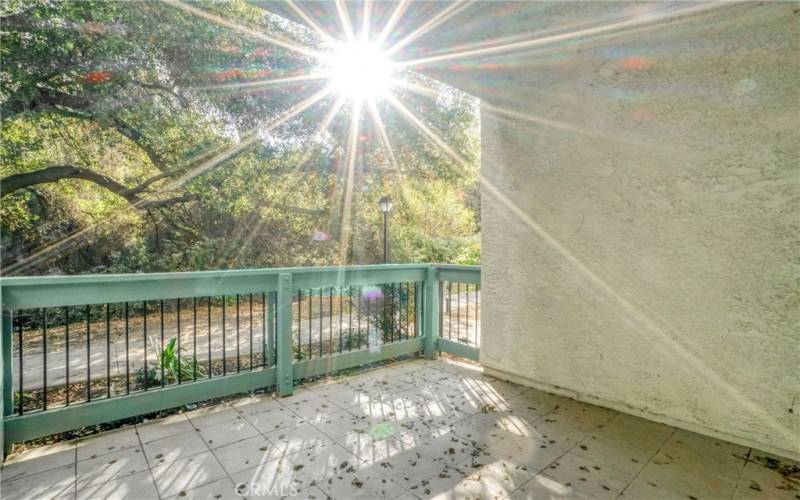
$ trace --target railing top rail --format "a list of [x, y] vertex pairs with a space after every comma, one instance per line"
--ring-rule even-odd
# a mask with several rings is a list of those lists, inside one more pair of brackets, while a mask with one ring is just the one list
[[434, 264], [434, 266], [441, 270], [454, 270], [476, 272], [481, 272], [481, 265], [469, 265], [447, 264]]
[[426, 270], [432, 267], [440, 268], [443, 275], [453, 276], [457, 274], [470, 281], [479, 280], [479, 267], [417, 263], [350, 266], [277, 268], [165, 273], [13, 277], [0, 279], [4, 309], [17, 309], [109, 303], [269, 292], [277, 291], [279, 275], [287, 273], [292, 274], [293, 289], [355, 286], [408, 281], [423, 281]]
[[[297, 274], [329, 273], [333, 272], [350, 273], [361, 271], [376, 271], [388, 269], [424, 269], [430, 266], [440, 266], [436, 264], [415, 263], [413, 264], [388, 264], [344, 266], [265, 268], [201, 271], [146, 273], [106, 274], [67, 275], [40, 276], [0, 277], [0, 286], [6, 288], [37, 285], [57, 285], [75, 283], [87, 284], [116, 282], [178, 280], [201, 279], [222, 279], [253, 276], [264, 276], [279, 275], [284, 273]], [[468, 267], [480, 267], [478, 266], [463, 266]]]

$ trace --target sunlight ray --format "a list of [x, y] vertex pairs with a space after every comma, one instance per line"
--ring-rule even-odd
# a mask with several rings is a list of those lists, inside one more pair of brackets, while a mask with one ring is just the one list
[[347, 168], [342, 207], [339, 254], [339, 265], [346, 265], [349, 248], [349, 243], [351, 230], [352, 200], [354, 183], [359, 131], [362, 111], [362, 105], [361, 101], [354, 103], [354, 108], [348, 140], [346, 163]]
[[259, 218], [254, 226], [251, 225], [249, 221], [244, 221], [247, 226], [246, 231], [241, 231], [238, 238], [235, 238], [237, 249], [232, 259], [232, 263], [231, 268], [236, 268], [240, 263], [245, 251], [253, 240], [260, 234], [260, 230], [267, 222], [265, 218]]
[[261, 135], [270, 131], [291, 119], [331, 94], [332, 90], [330, 87], [325, 87], [299, 103], [293, 106], [261, 128], [249, 131], [241, 141], [223, 153], [205, 162], [174, 181], [174, 185], [179, 186], [224, 162], [225, 162], [247, 149], [257, 142]]
[[419, 129], [428, 139], [441, 148], [444, 152], [461, 166], [467, 169], [468, 163], [463, 158], [448, 145], [444, 141], [441, 137], [425, 124], [394, 96], [390, 94], [386, 98], [394, 108], [408, 121]]
[[376, 44], [380, 46], [384, 43], [410, 4], [410, 0], [400, 0], [400, 1], [395, 8], [386, 23], [382, 28], [378, 36], [375, 41]]
[[347, 8], [343, 0], [334, 0], [334, 2], [337, 12], [339, 20], [346, 38], [349, 41], [355, 41], [355, 36]]
[[[517, 127], [523, 122], [573, 134], [580, 135], [588, 138], [617, 143], [637, 148], [640, 154], [649, 157], [661, 157], [672, 158], [676, 154], [676, 148], [684, 147], [651, 140], [642, 140], [628, 134], [612, 133], [605, 130], [578, 126], [565, 122], [542, 117], [531, 113], [514, 110], [488, 103], [484, 101], [481, 105], [483, 109], [492, 113]], [[704, 143], [697, 146], [710, 150], [722, 151], [722, 146]]]
[[269, 36], [264, 33], [254, 29], [223, 18], [196, 7], [192, 6], [181, 0], [161, 0], [165, 3], [188, 13], [202, 18], [219, 25], [239, 32], [268, 43], [308, 56], [319, 58], [319, 52], [313, 50], [290, 41], [280, 39]]
[[334, 103], [331, 108], [321, 121], [320, 126], [317, 133], [318, 135], [324, 133], [329, 127], [333, 120], [341, 109], [345, 102], [347, 98], [344, 96], [339, 96]]
[[455, 15], [461, 12], [473, 2], [461, 0], [455, 2], [444, 9], [439, 13], [399, 41], [392, 46], [386, 51], [387, 55], [391, 55], [396, 53], [421, 36], [434, 29]]
[[435, 100], [440, 96], [440, 92], [421, 85], [416, 84], [408, 81], [398, 79], [392, 83], [393, 87], [398, 88], [405, 89], [422, 96], [430, 98]]
[[371, 21], [371, 15], [372, 5], [371, 0], [364, 0], [363, 7], [362, 20], [362, 24], [360, 36], [362, 40], [366, 42], [370, 39]]
[[372, 120], [379, 133], [383, 147], [385, 148], [389, 156], [393, 168], [400, 173], [400, 169], [382, 119], [374, 101], [370, 100], [367, 102]]
[[338, 40], [330, 33], [329, 33], [324, 29], [310, 16], [300, 7], [296, 4], [294, 0], [286, 0], [286, 3], [290, 9], [310, 27], [326, 42], [332, 42]]
[[190, 87], [195, 90], [215, 91], [216, 90], [231, 90], [266, 87], [288, 85], [294, 83], [317, 80], [323, 79], [329, 76], [325, 73], [314, 73], [310, 74], [270, 79], [265, 79], [254, 81], [237, 83], [196, 86]]
[[625, 21], [619, 21], [601, 26], [554, 35], [537, 37], [525, 40], [469, 50], [464, 50], [445, 54], [398, 62], [396, 64], [400, 67], [412, 67], [427, 64], [444, 62], [457, 59], [495, 55], [503, 55], [544, 45], [562, 42], [579, 38], [615, 32], [671, 20], [680, 17], [701, 14], [725, 5], [721, 3], [711, 3], [682, 8], [656, 15], [645, 16]]
[[[331, 123], [338, 113], [346, 100], [344, 97], [338, 97], [321, 121], [319, 126], [313, 136], [319, 138], [327, 131]], [[287, 175], [291, 176], [295, 180], [299, 180], [306, 176], [308, 172], [303, 172], [301, 169], [318, 149], [318, 147], [308, 147], [305, 152], [300, 158], [297, 163], [297, 166], [289, 171]]]

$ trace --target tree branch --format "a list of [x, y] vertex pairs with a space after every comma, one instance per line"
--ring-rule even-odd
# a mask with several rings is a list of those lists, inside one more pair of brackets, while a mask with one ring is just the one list
[[198, 200], [198, 196], [190, 193], [175, 197], [162, 200], [147, 200], [140, 198], [137, 194], [143, 190], [139, 187], [129, 188], [109, 177], [95, 171], [70, 165], [60, 165], [47, 167], [39, 170], [12, 175], [0, 180], [0, 198], [20, 189], [25, 189], [31, 186], [46, 183], [53, 183], [65, 179], [79, 179], [91, 182], [112, 192], [123, 198], [138, 210], [145, 210], [164, 207], [175, 204]]
[[137, 129], [131, 126], [118, 117], [113, 117], [110, 121], [114, 129], [133, 142], [144, 151], [147, 156], [156, 168], [163, 172], [168, 170], [166, 162], [163, 158], [155, 149], [148, 145], [141, 132]]

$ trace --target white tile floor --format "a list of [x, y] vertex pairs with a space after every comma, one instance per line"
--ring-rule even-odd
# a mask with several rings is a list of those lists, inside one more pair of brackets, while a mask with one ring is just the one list
[[[253, 396], [80, 440], [37, 448], [10, 458], [1, 470], [0, 497], [10, 499], [76, 498], [83, 499], [260, 498], [413, 499], [417, 498], [556, 499], [800, 499], [800, 468], [787, 477], [764, 465], [765, 453], [483, 376], [477, 369], [442, 361], [416, 360], [395, 364], [354, 376], [297, 389], [292, 397]], [[798, 466], [782, 459], [784, 466]]]

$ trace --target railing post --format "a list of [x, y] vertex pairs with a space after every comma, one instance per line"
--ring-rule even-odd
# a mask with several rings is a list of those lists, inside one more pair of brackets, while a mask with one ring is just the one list
[[436, 359], [437, 355], [437, 346], [439, 318], [438, 285], [438, 269], [434, 266], [429, 266], [427, 270], [424, 285], [424, 304], [423, 319], [424, 347], [424, 354], [427, 359]]
[[2, 397], [0, 401], [0, 464], [11, 450], [12, 443], [5, 440], [4, 423], [5, 417], [11, 414], [13, 410], [12, 367], [12, 346], [13, 320], [12, 313], [4, 309], [2, 313], [2, 338], [0, 344], [0, 349], [2, 353], [0, 364], [0, 382], [2, 385]]
[[277, 352], [276, 367], [278, 395], [287, 396], [293, 393], [292, 335], [292, 275], [288, 273], [280, 273], [278, 282], [277, 303], [277, 317], [278, 321], [277, 332]]

